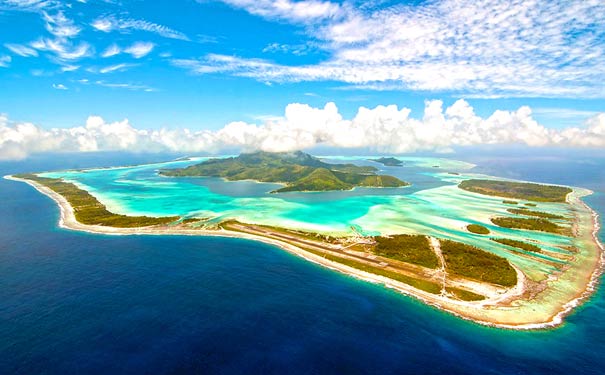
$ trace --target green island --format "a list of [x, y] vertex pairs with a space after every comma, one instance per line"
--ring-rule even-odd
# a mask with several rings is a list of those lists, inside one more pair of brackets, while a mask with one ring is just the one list
[[[285, 228], [241, 223], [234, 220], [227, 220], [218, 224], [218, 229], [247, 233], [287, 242], [326, 259], [363, 271], [395, 280], [432, 294], [438, 294], [445, 291], [453, 298], [465, 301], [476, 301], [486, 299], [481, 293], [447, 284], [445, 278], [409, 267], [414, 266], [429, 270], [436, 269], [440, 263], [437, 255], [427, 236], [419, 235], [403, 235], [367, 237], [363, 244], [355, 245], [355, 250], [363, 252], [364, 256], [352, 256], [333, 246], [349, 239], [324, 237], [314, 233], [292, 230]], [[75, 219], [81, 224], [119, 228], [140, 228], [151, 227], [159, 229], [168, 228], [174, 230], [205, 229], [197, 225], [204, 222], [204, 218], [181, 218], [177, 216], [165, 217], [129, 216], [112, 213], [92, 195], [72, 183], [56, 178], [41, 177], [34, 174], [21, 174], [14, 177], [36, 183], [64, 197], [73, 209]], [[499, 276], [495, 278], [479, 274], [476, 270], [488, 264], [490, 273], [503, 274], [512, 266], [505, 259], [461, 243], [447, 240], [436, 240], [444, 244], [447, 252], [443, 266], [451, 274], [473, 280], [507, 286], [509, 282]], [[374, 257], [370, 262], [366, 257], [370, 255]], [[499, 258], [501, 262], [494, 262], [493, 258]]]
[[56, 193], [64, 197], [69, 203], [73, 209], [75, 217], [79, 223], [90, 225], [99, 225], [120, 228], [130, 228], [154, 226], [170, 223], [180, 218], [178, 217], [159, 217], [137, 216], [131, 216], [116, 214], [111, 212], [93, 196], [86, 191], [77, 187], [75, 184], [63, 181], [62, 179], [40, 177], [34, 174], [19, 174], [14, 177], [35, 182], [50, 189]]
[[507, 211], [514, 214], [521, 215], [537, 217], [548, 219], [553, 219], [562, 220], [566, 219], [566, 217], [561, 215], [553, 214], [545, 212], [529, 210], [525, 209], [519, 209], [509, 208], [511, 209], [507, 209]]
[[427, 237], [422, 235], [396, 235], [388, 237], [375, 237], [376, 245], [373, 251], [378, 255], [393, 259], [418, 265], [429, 268], [436, 268], [438, 265], [438, 259], [431, 246]]
[[368, 160], [373, 161], [379, 163], [380, 163], [386, 166], [402, 166], [403, 162], [400, 160], [396, 158], [392, 157], [379, 157], [381, 158], [374, 159], [370, 159]]
[[445, 259], [447, 271], [452, 274], [494, 284], [505, 286], [514, 286], [517, 282], [517, 275], [514, 269], [506, 259], [485, 251], [473, 246], [462, 243], [449, 240], [441, 240], [441, 250]]
[[512, 247], [524, 250], [531, 252], [539, 253], [542, 252], [541, 248], [533, 244], [529, 244], [529, 243], [517, 240], [510, 239], [504, 238], [492, 238], [493, 241]]
[[378, 175], [376, 168], [369, 166], [357, 166], [353, 164], [329, 164], [301, 151], [289, 153], [274, 153], [264, 152], [244, 153], [236, 157], [208, 160], [201, 163], [184, 168], [160, 170], [160, 174], [164, 176], [181, 177], [223, 177], [230, 181], [245, 180], [253, 180], [262, 182], [281, 183], [287, 185], [272, 192], [277, 193], [299, 191], [316, 191], [349, 190], [355, 187], [400, 187], [409, 186], [409, 183], [402, 181], [395, 177], [386, 175]]
[[569, 236], [569, 231], [568, 229], [543, 218], [525, 218], [503, 217], [491, 218], [492, 223], [501, 227], [513, 229], [519, 229], [532, 230], [560, 234]]
[[[225, 230], [243, 232], [281, 240], [327, 259], [370, 273], [390, 278], [432, 294], [440, 294], [444, 289], [457, 299], [468, 301], [476, 301], [486, 299], [483, 295], [472, 289], [461, 288], [459, 283], [451, 285], [445, 274], [450, 274], [477, 282], [487, 282], [504, 287], [510, 287], [509, 282], [500, 276], [493, 278], [478, 274], [477, 270], [489, 263], [491, 268], [487, 270], [502, 275], [513, 269], [507, 260], [479, 249], [474, 248], [469, 251], [465, 244], [450, 241], [449, 253], [454, 260], [451, 265], [444, 259], [443, 269], [448, 273], [435, 273], [435, 269], [440, 265], [435, 248], [431, 245], [427, 236], [419, 235], [398, 235], [387, 237], [366, 237], [363, 245], [346, 246], [344, 250], [339, 244], [348, 243], [349, 238], [324, 238], [313, 233], [270, 226], [244, 223], [232, 220], [219, 223], [219, 227]], [[448, 240], [434, 239], [438, 243]], [[495, 257], [501, 262], [494, 262]]]
[[[447, 284], [442, 278], [413, 269], [407, 268], [406, 264], [434, 270], [439, 264], [439, 260], [427, 236], [418, 235], [400, 235], [385, 237], [369, 237], [369, 245], [357, 246], [357, 250], [361, 250], [375, 257], [372, 261], [360, 256], [353, 257], [340, 250], [335, 250], [325, 245], [337, 243], [340, 239], [325, 238], [309, 232], [291, 230], [284, 228], [245, 224], [230, 219], [219, 224], [219, 228], [248, 233], [287, 242], [326, 259], [363, 271], [395, 280], [432, 294], [438, 294], [445, 290], [451, 298], [467, 301], [481, 301], [486, 297], [474, 291]], [[15, 177], [39, 184], [64, 197], [73, 209], [75, 219], [81, 224], [122, 228], [150, 227], [179, 229], [194, 228], [204, 219], [192, 218], [166, 217], [158, 218], [143, 216], [128, 216], [111, 213], [96, 198], [72, 183], [66, 182], [61, 179], [40, 177], [34, 174], [22, 174]], [[452, 274], [474, 280], [509, 286], [499, 278], [492, 278], [477, 274], [476, 269], [483, 267], [495, 255], [482, 251], [469, 253], [464, 244], [447, 241], [448, 257], [444, 267]], [[500, 258], [502, 263], [492, 263], [490, 272], [496, 270], [496, 265], [505, 266], [496, 273], [505, 273], [510, 266], [504, 258]], [[394, 265], [388, 262], [395, 261]]]
[[476, 193], [493, 196], [498, 196], [507, 198], [520, 199], [541, 202], [566, 202], [567, 195], [572, 192], [571, 188], [560, 186], [531, 183], [494, 180], [470, 179], [461, 182], [458, 187], [465, 190]]
[[[443, 191], [440, 196], [418, 196], [438, 200], [442, 196], [448, 196], [442, 202], [450, 203], [452, 191], [458, 192], [463, 203], [472, 202], [465, 215], [457, 217], [447, 232], [440, 231], [439, 225], [448, 224], [430, 211], [423, 221], [437, 224], [437, 230], [420, 231], [412, 225], [394, 230], [388, 227], [397, 217], [405, 225], [405, 217], [389, 216], [390, 211], [375, 213], [378, 218], [384, 217], [385, 230], [365, 230], [367, 223], [350, 223], [349, 231], [323, 231], [320, 227], [311, 229], [285, 222], [256, 220], [250, 217], [233, 215], [217, 215], [213, 211], [182, 211], [181, 216], [157, 217], [124, 215], [113, 213], [98, 199], [80, 186], [72, 176], [55, 172], [43, 174], [21, 174], [10, 177], [26, 181], [54, 199], [61, 208], [63, 226], [72, 229], [114, 234], [178, 234], [238, 237], [268, 242], [317, 263], [372, 282], [378, 282], [460, 315], [477, 321], [506, 326], [529, 324], [535, 321], [509, 309], [519, 300], [535, 305], [532, 298], [550, 287], [548, 276], [539, 265], [553, 266], [553, 258], [570, 269], [583, 250], [579, 244], [587, 238], [585, 230], [590, 211], [579, 221], [577, 212], [584, 207], [572, 196], [567, 204], [568, 188], [526, 183], [497, 182], [488, 189], [482, 180], [471, 180], [438, 188]], [[356, 186], [404, 186], [408, 184], [390, 176], [379, 175], [375, 167], [350, 164], [329, 164], [302, 152], [273, 154], [258, 152], [224, 159], [212, 159], [183, 168], [159, 170], [162, 176], [214, 176], [232, 180], [252, 180], [284, 183], [284, 187], [275, 191], [316, 191], [349, 189]], [[519, 231], [509, 237], [505, 234], [490, 236], [491, 231], [483, 224], [468, 224], [489, 216], [475, 209], [475, 198], [457, 188], [485, 195], [505, 196], [504, 204], [522, 204], [531, 198], [560, 204], [550, 212], [547, 204], [541, 211], [519, 207], [503, 208], [490, 200], [484, 205], [489, 209], [506, 210], [515, 216], [491, 217], [491, 223], [505, 228], [548, 232], [566, 236], [543, 240], [542, 235]], [[541, 246], [560, 248], [569, 254], [542, 251]], [[548, 312], [539, 318], [539, 323], [551, 320], [555, 313]], [[407, 215], [413, 221], [420, 210]], [[160, 180], [154, 167], [149, 174]], [[516, 240], [521, 232], [528, 242]], [[186, 179], [175, 183], [191, 184]], [[554, 289], [554, 295], [566, 289]], [[380, 210], [385, 204], [375, 204]], [[545, 255], [531, 256], [530, 252]], [[560, 267], [562, 273], [569, 269]], [[397, 203], [406, 201], [400, 198]]]
[[477, 234], [486, 235], [490, 233], [490, 230], [486, 227], [482, 225], [476, 224], [470, 224], [466, 227], [469, 232]]

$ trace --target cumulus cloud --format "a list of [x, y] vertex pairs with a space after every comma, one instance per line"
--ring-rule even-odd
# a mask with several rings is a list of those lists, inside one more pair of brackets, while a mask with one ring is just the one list
[[426, 101], [423, 118], [412, 118], [410, 110], [392, 105], [369, 108], [361, 107], [352, 119], [343, 118], [335, 104], [329, 102], [322, 108], [315, 108], [305, 104], [294, 103], [287, 106], [283, 116], [269, 118], [261, 124], [252, 124], [244, 122], [233, 122], [216, 131], [183, 129], [175, 130], [147, 130], [134, 128], [128, 120], [108, 122], [97, 116], [89, 117], [85, 125], [72, 128], [56, 128], [48, 130], [30, 123], [11, 123], [6, 116], [0, 116], [0, 159], [17, 159], [26, 157], [32, 153], [58, 151], [86, 152], [91, 151], [139, 151], [143, 152], [168, 151], [188, 153], [203, 152], [218, 152], [222, 149], [235, 147], [243, 150], [288, 151], [310, 148], [319, 145], [343, 148], [366, 148], [385, 153], [405, 153], [419, 151], [448, 151], [457, 146], [509, 144], [522, 144], [533, 147], [549, 146], [572, 147], [605, 147], [605, 113], [598, 114], [588, 119], [583, 125], [559, 130], [549, 129], [534, 121], [530, 107], [521, 107], [515, 111], [496, 111], [487, 118], [479, 117], [465, 100], [459, 100], [444, 110], [441, 100]]

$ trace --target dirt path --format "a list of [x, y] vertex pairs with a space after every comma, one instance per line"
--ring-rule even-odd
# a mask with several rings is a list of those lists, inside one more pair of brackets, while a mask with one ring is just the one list
[[446, 285], [447, 274], [445, 267], [445, 260], [442, 253], [439, 240], [433, 237], [429, 237], [430, 243], [435, 253], [439, 260], [440, 266], [441, 282], [442, 286], [441, 291], [441, 296], [447, 296]]

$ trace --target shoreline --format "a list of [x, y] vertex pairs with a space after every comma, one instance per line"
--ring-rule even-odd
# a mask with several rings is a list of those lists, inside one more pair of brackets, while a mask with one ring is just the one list
[[[605, 266], [605, 251], [597, 235], [600, 229], [599, 214], [591, 208], [579, 197], [575, 197], [592, 215], [592, 240], [596, 245], [599, 256], [583, 290], [574, 294], [573, 298], [562, 304], [558, 304], [558, 309], [546, 319], [538, 319], [534, 322], [527, 321], [516, 324], [506, 323], [502, 320], [502, 314], [522, 315], [521, 306], [514, 305], [526, 291], [524, 283], [525, 275], [515, 266], [520, 282], [515, 286], [498, 298], [475, 302], [458, 301], [425, 292], [398, 281], [354, 268], [326, 259], [287, 242], [254, 234], [228, 230], [186, 229], [148, 227], [122, 228], [81, 224], [75, 219], [74, 210], [63, 196], [34, 181], [8, 176], [4, 179], [26, 183], [53, 200], [60, 207], [59, 227], [72, 230], [96, 234], [117, 235], [181, 235], [236, 238], [261, 242], [272, 245], [311, 262], [370, 283], [378, 284], [421, 301], [426, 304], [447, 312], [463, 319], [487, 326], [506, 329], [522, 330], [554, 328], [564, 323], [564, 318], [593, 295], [598, 285]], [[511, 300], [514, 304], [503, 306], [494, 303]], [[530, 314], [532, 306], [529, 306], [526, 314]]]

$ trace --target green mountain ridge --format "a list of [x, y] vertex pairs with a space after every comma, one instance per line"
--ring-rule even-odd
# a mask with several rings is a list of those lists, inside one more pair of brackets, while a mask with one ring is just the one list
[[165, 176], [182, 177], [222, 177], [232, 181], [243, 180], [253, 180], [264, 182], [284, 183], [285, 187], [275, 190], [273, 193], [297, 191], [316, 191], [349, 190], [355, 187], [397, 187], [406, 186], [410, 184], [392, 176], [375, 174], [379, 170], [371, 166], [359, 166], [352, 164], [330, 164], [301, 151], [286, 153], [272, 153], [259, 151], [252, 153], [244, 153], [236, 157], [220, 159], [212, 159], [185, 168], [160, 170], [160, 174]]

